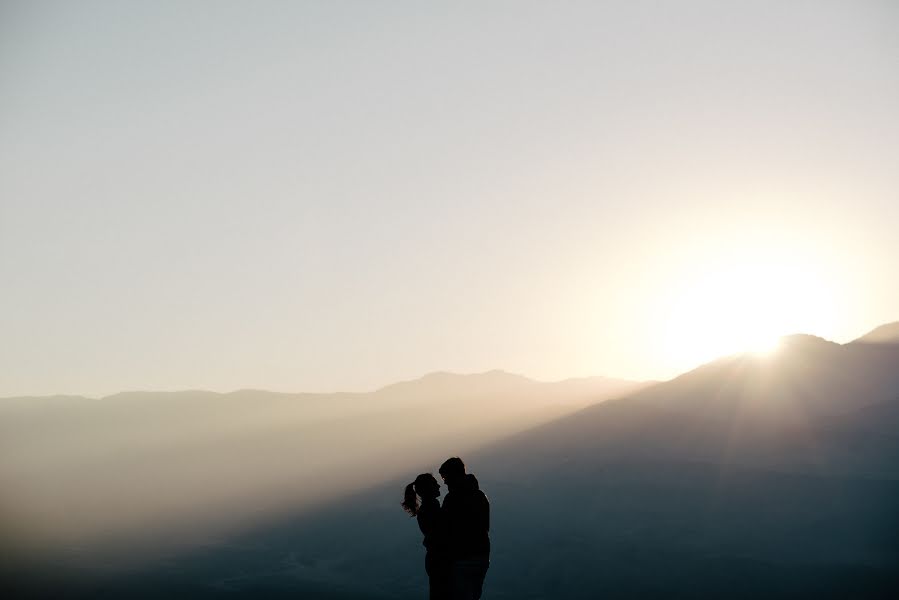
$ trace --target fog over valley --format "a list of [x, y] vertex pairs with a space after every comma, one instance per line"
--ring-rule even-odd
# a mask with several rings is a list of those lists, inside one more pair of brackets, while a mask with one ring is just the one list
[[[574, 411], [590, 403], [631, 393], [645, 384], [598, 377], [544, 384], [498, 370], [476, 375], [438, 373], [361, 394], [280, 394], [248, 390], [225, 394], [196, 391], [166, 393], [130, 392], [97, 399], [78, 397], [7, 398], [0, 401], [0, 480], [3, 484], [3, 542], [14, 557], [19, 552], [60, 553], [77, 562], [82, 554], [92, 560], [101, 555], [105, 564], [125, 563], [137, 556], [193, 545], [295, 512], [437, 461], [446, 452], [465, 453], [502, 437]], [[110, 542], [115, 551], [103, 552]]]

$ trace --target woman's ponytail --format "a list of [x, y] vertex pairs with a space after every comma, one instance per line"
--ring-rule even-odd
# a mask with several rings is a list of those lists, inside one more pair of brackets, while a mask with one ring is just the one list
[[417, 515], [419, 507], [418, 498], [414, 488], [414, 483], [410, 483], [405, 487], [404, 499], [401, 504], [404, 510], [413, 517]]

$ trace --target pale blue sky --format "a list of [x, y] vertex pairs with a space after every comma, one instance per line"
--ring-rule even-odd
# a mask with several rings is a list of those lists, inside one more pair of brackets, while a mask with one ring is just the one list
[[[125, 389], [363, 390], [435, 370], [474, 371], [502, 368], [545, 380], [596, 374], [643, 379], [670, 377], [723, 345], [698, 332], [691, 351], [677, 352], [685, 331], [723, 330], [758, 311], [731, 298], [710, 322], [695, 292], [733, 264], [737, 273], [762, 273], [750, 285], [769, 300], [757, 321], [846, 341], [899, 316], [899, 35], [899, 6], [891, 2], [208, 2], [3, 2], [0, 13], [0, 396], [57, 393], [105, 394]], [[783, 271], [779, 280], [766, 277], [775, 262]]]

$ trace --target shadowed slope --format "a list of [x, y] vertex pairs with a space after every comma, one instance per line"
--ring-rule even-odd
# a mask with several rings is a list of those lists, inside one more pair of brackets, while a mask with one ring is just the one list
[[811, 336], [791, 336], [777, 355], [767, 358], [744, 355], [719, 360], [627, 398], [600, 404], [509, 439], [473, 458], [509, 506], [507, 520], [499, 516], [496, 535], [507, 537], [495, 559], [512, 563], [525, 574], [523, 581], [507, 573], [500, 586], [511, 594], [550, 587], [557, 598], [585, 598], [582, 588], [614, 597], [832, 597], [885, 598], [899, 590], [895, 576], [899, 562], [899, 345], [834, 344]]

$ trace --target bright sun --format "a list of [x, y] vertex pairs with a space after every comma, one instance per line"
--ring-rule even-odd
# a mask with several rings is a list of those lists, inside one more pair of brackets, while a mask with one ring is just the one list
[[825, 279], [810, 265], [778, 257], [753, 255], [716, 260], [701, 272], [688, 273], [678, 281], [667, 301], [668, 324], [666, 353], [673, 367], [686, 369], [722, 356], [740, 352], [769, 353], [776, 349], [781, 336], [793, 333], [817, 333], [827, 326], [834, 313], [834, 297]]

